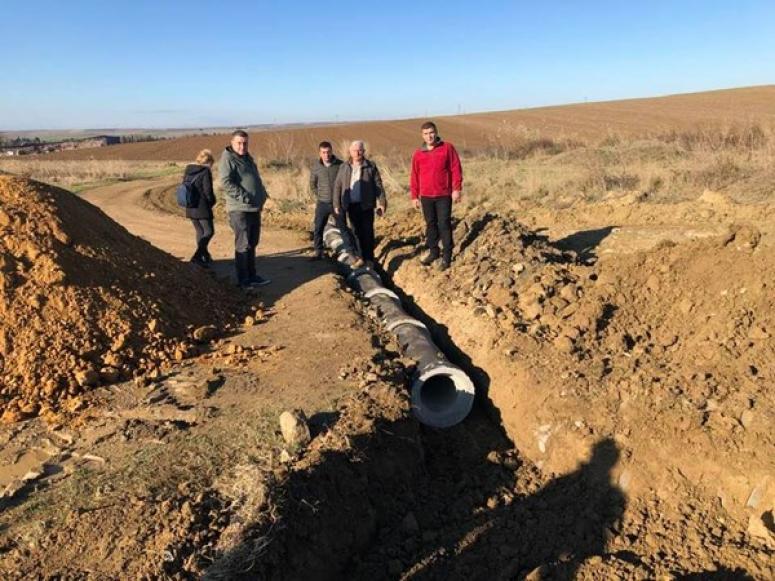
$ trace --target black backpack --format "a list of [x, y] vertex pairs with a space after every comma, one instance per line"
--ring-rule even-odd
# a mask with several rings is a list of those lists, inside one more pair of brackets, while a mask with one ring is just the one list
[[187, 174], [176, 190], [176, 197], [178, 205], [183, 208], [197, 208], [199, 204], [199, 195], [197, 189], [192, 185], [197, 176], [195, 175], [192, 180]]

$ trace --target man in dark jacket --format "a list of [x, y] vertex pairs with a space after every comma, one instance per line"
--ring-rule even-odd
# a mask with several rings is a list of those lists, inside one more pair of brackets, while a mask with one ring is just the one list
[[363, 141], [353, 141], [349, 148], [350, 158], [348, 162], [341, 165], [334, 186], [333, 201], [334, 211], [341, 229], [346, 232], [346, 222], [348, 217], [359, 244], [362, 258], [370, 264], [374, 261], [374, 219], [375, 211], [381, 217], [387, 210], [387, 201], [380, 174], [376, 164], [365, 158], [365, 146]]
[[197, 249], [191, 259], [193, 263], [206, 267], [213, 261], [208, 249], [208, 245], [214, 234], [213, 215], [212, 209], [216, 202], [213, 190], [211, 167], [215, 161], [210, 150], [206, 149], [199, 153], [194, 164], [186, 165], [183, 179], [196, 194], [197, 206], [185, 209], [186, 217], [192, 221], [196, 234]]
[[323, 230], [328, 219], [333, 213], [332, 199], [336, 177], [342, 163], [333, 153], [331, 143], [323, 140], [319, 145], [319, 160], [313, 164], [310, 174], [310, 190], [316, 201], [314, 221], [314, 249], [313, 260], [320, 260], [323, 256]]
[[248, 151], [248, 134], [244, 131], [238, 130], [233, 132], [230, 146], [226, 147], [220, 159], [219, 170], [221, 184], [225, 194], [225, 205], [231, 227], [235, 235], [235, 263], [238, 285], [243, 288], [267, 285], [272, 281], [256, 274], [255, 267], [255, 252], [260, 238], [261, 212], [268, 196], [261, 179], [255, 162]]
[[411, 167], [410, 186], [411, 197], [415, 209], [421, 207], [426, 225], [426, 242], [429, 253], [420, 261], [426, 267], [439, 258], [439, 237], [441, 237], [443, 253], [439, 267], [440, 271], [448, 269], [451, 263], [453, 246], [451, 220], [452, 204], [460, 201], [463, 180], [461, 163], [454, 146], [450, 143], [442, 141], [433, 122], [426, 122], [421, 127], [424, 145], [413, 154]]

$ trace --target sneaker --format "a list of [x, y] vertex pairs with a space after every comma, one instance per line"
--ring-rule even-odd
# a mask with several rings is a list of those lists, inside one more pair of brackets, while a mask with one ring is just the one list
[[250, 279], [249, 286], [254, 287], [260, 287], [265, 286], [271, 283], [271, 279], [261, 277], [260, 275], [256, 275]]
[[429, 266], [435, 261], [439, 258], [439, 255], [435, 253], [430, 252], [424, 256], [420, 261], [421, 265], [425, 266]]
[[442, 259], [440, 263], [438, 265], [438, 270], [443, 272], [449, 269], [451, 265], [451, 261], [448, 259]]

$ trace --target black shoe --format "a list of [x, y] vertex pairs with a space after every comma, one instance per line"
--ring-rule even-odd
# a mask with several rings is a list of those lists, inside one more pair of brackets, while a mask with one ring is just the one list
[[209, 252], [207, 252], [202, 255], [203, 262], [206, 264], [209, 264], [213, 262], [213, 259]]
[[440, 257], [437, 253], [429, 252], [427, 255], [420, 260], [421, 265], [425, 266], [429, 266]]
[[447, 270], [449, 269], [451, 265], [451, 261], [449, 259], [443, 258], [445, 259], [442, 259], [438, 266], [438, 270], [442, 272]]
[[209, 268], [209, 264], [205, 261], [203, 257], [197, 256], [195, 256], [190, 259], [191, 263], [203, 268]]
[[249, 285], [253, 287], [260, 287], [265, 286], [271, 283], [271, 279], [261, 277], [260, 275], [256, 275], [252, 277], [249, 282]]

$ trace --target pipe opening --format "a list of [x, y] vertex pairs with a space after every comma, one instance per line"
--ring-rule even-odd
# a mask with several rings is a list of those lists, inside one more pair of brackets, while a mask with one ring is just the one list
[[418, 376], [412, 387], [412, 405], [413, 411], [418, 420], [427, 425], [438, 428], [445, 428], [453, 426], [465, 419], [473, 405], [475, 389], [470, 379], [462, 370], [450, 365], [438, 365]]
[[433, 412], [441, 412], [453, 405], [457, 396], [457, 388], [453, 379], [447, 375], [436, 375], [425, 381], [422, 387], [420, 395], [420, 399], [423, 406]]

